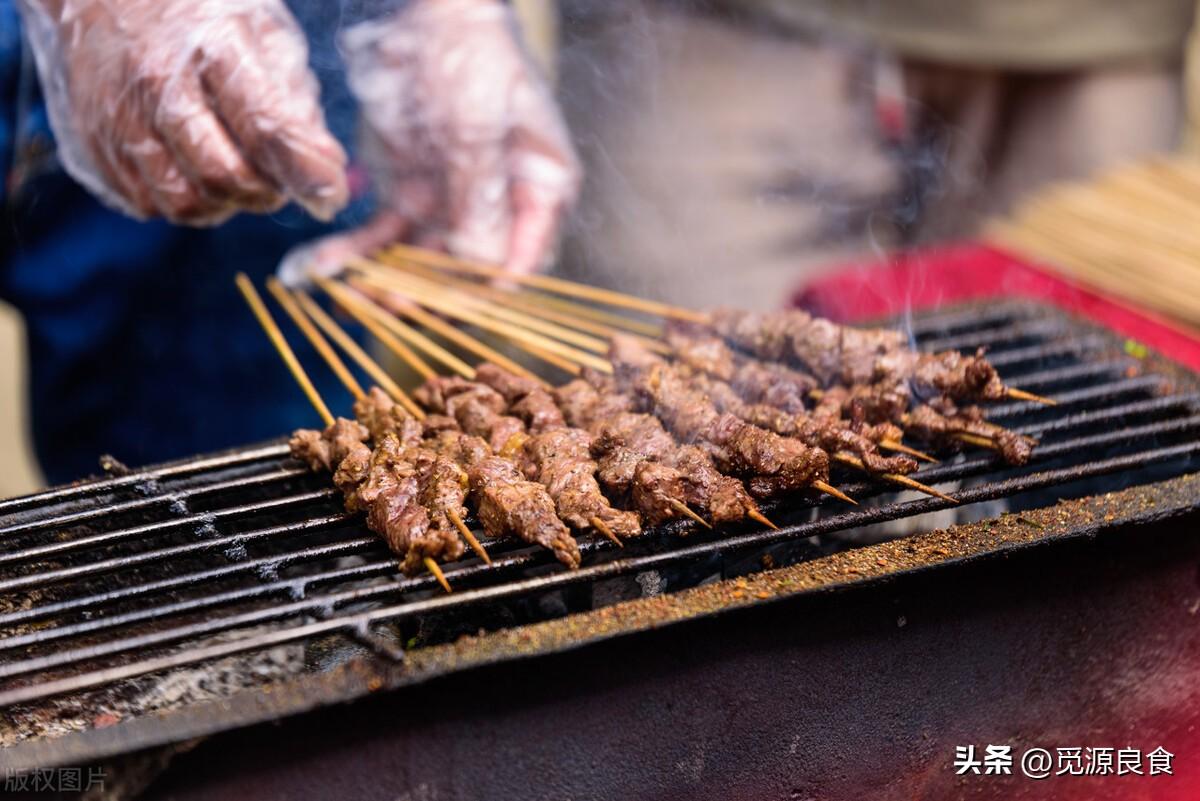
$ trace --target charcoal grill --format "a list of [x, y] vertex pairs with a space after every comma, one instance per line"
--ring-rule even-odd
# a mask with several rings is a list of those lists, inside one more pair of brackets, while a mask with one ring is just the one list
[[[814, 745], [797, 734], [773, 759], [756, 749], [799, 721], [773, 708], [778, 677], [822, 676], [837, 691], [839, 670], [875, 685], [861, 668], [907, 653], [951, 689], [965, 654], [871, 644], [882, 612], [889, 641], [907, 627], [898, 605], [940, 620], [937, 638], [998, 630], [989, 623], [957, 628], [945, 611], [948, 592], [967, 609], [1054, 596], [1059, 609], [1108, 610], [1134, 578], [1195, 561], [1193, 538], [1165, 534], [1192, 529], [1200, 501], [1200, 390], [1194, 376], [1103, 330], [1045, 307], [1015, 303], [943, 310], [908, 322], [922, 349], [986, 348], [1007, 383], [1058, 399], [1056, 408], [1018, 402], [992, 407], [989, 418], [1041, 440], [1031, 465], [1011, 469], [986, 452], [970, 451], [919, 471], [919, 480], [953, 490], [961, 506], [845, 476], [837, 484], [863, 503], [854, 509], [821, 497], [794, 497], [764, 508], [781, 530], [748, 527], [714, 533], [671, 525], [621, 549], [605, 541], [582, 542], [583, 569], [565, 572], [544, 553], [485, 540], [494, 564], [466, 561], [445, 569], [457, 592], [444, 596], [429, 576], [402, 577], [381, 542], [345, 513], [328, 481], [290, 462], [282, 441], [130, 472], [118, 466], [100, 478], [0, 503], [0, 707], [5, 708], [0, 765], [8, 771], [94, 763], [217, 735], [179, 763], [176, 797], [227, 797], [217, 775], [257, 776], [244, 791], [264, 793], [264, 765], [287, 764], [268, 779], [279, 792], [325, 797], [319, 776], [337, 774], [322, 755], [339, 753], [359, 769], [381, 773], [377, 797], [397, 798], [398, 788], [427, 787], [427, 797], [530, 795], [530, 775], [554, 783], [546, 797], [589, 796], [587, 788], [645, 786], [656, 797], [673, 797], [719, 768], [728, 784], [817, 797], [823, 785], [780, 766], [808, 747], [815, 766], [833, 758], [830, 744]], [[678, 741], [725, 732], [705, 754], [657, 741], [663, 760], [647, 757], [639, 729]], [[843, 658], [811, 649], [814, 638], [861, 634]], [[727, 675], [748, 693], [727, 695], [693, 673], [720, 653], [706, 677]], [[1096, 542], [1121, 543], [1146, 530], [1118, 569]], [[825, 724], [850, 726], [865, 743], [872, 739], [853, 725], [853, 700], [841, 713], [822, 703]], [[760, 727], [730, 725], [737, 704], [758, 704]], [[723, 699], [689, 706], [684, 681], [696, 681]], [[1023, 601], [1035, 633], [1057, 618]], [[1195, 639], [1180, 638], [1171, 665], [1200, 653]], [[1062, 560], [1095, 572], [1086, 592]], [[657, 723], [643, 718], [631, 699], [642, 694]], [[763, 766], [760, 785], [747, 779], [745, 764]], [[625, 748], [639, 757], [598, 766]], [[261, 726], [287, 720], [283, 733], [264, 735]], [[953, 749], [919, 764], [947, 765]], [[879, 720], [893, 745], [907, 739]], [[1052, 658], [1037, 670], [1062, 670]], [[762, 660], [741, 665], [739, 652]]]

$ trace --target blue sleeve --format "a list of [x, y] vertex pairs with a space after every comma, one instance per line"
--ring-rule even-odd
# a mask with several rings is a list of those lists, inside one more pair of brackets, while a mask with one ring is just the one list
[[0, 176], [5, 180], [0, 186], [0, 204], [6, 203], [10, 172], [12, 167], [15, 138], [15, 125], [21, 57], [20, 29], [15, 7], [10, 0], [0, 0]]

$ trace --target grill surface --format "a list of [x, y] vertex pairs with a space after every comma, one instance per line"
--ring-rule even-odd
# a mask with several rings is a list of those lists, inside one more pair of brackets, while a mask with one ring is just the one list
[[[138, 724], [138, 718], [232, 696], [275, 699], [267, 716], [349, 698], [378, 687], [378, 682], [347, 681], [344, 672], [362, 664], [400, 664], [406, 655], [482, 630], [499, 630], [796, 562], [947, 524], [949, 504], [843, 474], [836, 483], [863, 503], [855, 509], [817, 497], [794, 497], [766, 507], [782, 530], [747, 528], [711, 533], [675, 525], [619, 549], [604, 541], [582, 541], [583, 569], [565, 572], [546, 553], [485, 540], [495, 564], [468, 560], [445, 569], [457, 592], [443, 596], [430, 576], [403, 578], [380, 541], [341, 508], [329, 481], [289, 462], [284, 444], [272, 444], [107, 478], [0, 503], [0, 704], [6, 711], [0, 744], [14, 746], [0, 759], [16, 766], [88, 759], [128, 748], [158, 744], [238, 724], [232, 715], [157, 726], [141, 720], [136, 739], [90, 737], [57, 753], [45, 742], [70, 732]], [[976, 520], [1048, 505], [1056, 500], [1156, 481], [1194, 471], [1200, 456], [1200, 394], [1192, 377], [1097, 329], [1041, 307], [1014, 305], [946, 311], [914, 320], [912, 334], [925, 350], [988, 346], [991, 359], [1009, 384], [1059, 399], [1054, 409], [1024, 402], [991, 407], [989, 418], [1042, 440], [1030, 465], [1012, 469], [974, 450], [919, 471], [916, 478], [952, 491], [962, 502], [953, 520]], [[306, 698], [299, 680], [336, 675], [322, 693]]]

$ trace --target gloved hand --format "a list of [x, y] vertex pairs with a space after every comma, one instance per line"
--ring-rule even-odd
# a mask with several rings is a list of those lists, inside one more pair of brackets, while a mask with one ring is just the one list
[[347, 62], [349, 85], [361, 103], [364, 126], [362, 152], [379, 194], [380, 212], [365, 228], [321, 241], [287, 257], [280, 271], [286, 281], [298, 279], [304, 269], [333, 270], [350, 254], [362, 254], [399, 238], [447, 250], [463, 257], [502, 264], [515, 273], [529, 273], [542, 267], [554, 245], [560, 218], [577, 194], [581, 172], [565, 125], [549, 89], [525, 51], [512, 13], [501, 0], [415, 0], [394, 15], [350, 28], [342, 36], [341, 49]]
[[328, 219], [346, 203], [345, 153], [325, 127], [316, 81], [307, 66], [307, 46], [301, 30], [281, 0], [18, 0], [32, 44], [62, 162], [71, 175], [106, 203], [139, 219], [159, 215], [176, 222], [214, 225], [241, 209], [270, 212], [293, 198], [320, 219]]

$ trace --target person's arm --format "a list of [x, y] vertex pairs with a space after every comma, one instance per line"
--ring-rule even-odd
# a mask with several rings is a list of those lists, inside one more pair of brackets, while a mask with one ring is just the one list
[[316, 82], [308, 68], [306, 40], [282, 0], [17, 0], [35, 56], [61, 159], [69, 174], [108, 204], [139, 218], [158, 216], [188, 224], [214, 224], [240, 210], [269, 211], [294, 198], [317, 217], [328, 219], [346, 203], [345, 152], [325, 128]]

